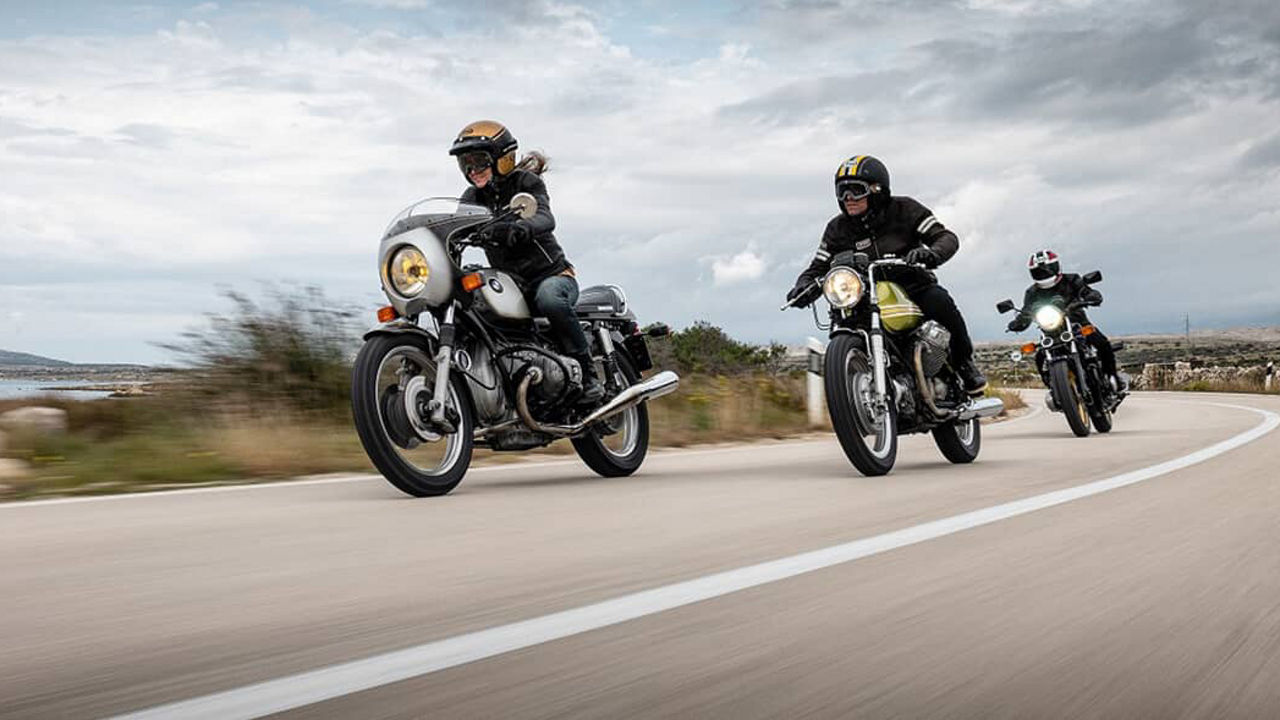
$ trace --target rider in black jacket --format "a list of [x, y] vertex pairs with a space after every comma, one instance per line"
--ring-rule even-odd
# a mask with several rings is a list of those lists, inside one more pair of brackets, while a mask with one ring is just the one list
[[[1006, 326], [1009, 332], [1021, 332], [1031, 325], [1035, 310], [1047, 304], [1054, 304], [1065, 311], [1071, 304], [1080, 303], [1068, 311], [1068, 317], [1077, 326], [1092, 325], [1083, 307], [1102, 305], [1103, 295], [1087, 284], [1079, 274], [1061, 272], [1059, 255], [1048, 249], [1032, 253], [1027, 266], [1034, 283], [1025, 291], [1022, 309]], [[1086, 337], [1086, 341], [1095, 348], [1104, 371], [1114, 377], [1121, 392], [1127, 390], [1127, 378], [1118, 371], [1114, 350], [1108, 339], [1094, 323], [1094, 332]]]
[[582, 368], [584, 385], [581, 401], [593, 404], [603, 397], [603, 388], [596, 377], [587, 340], [579, 324], [575, 308], [579, 293], [575, 272], [553, 233], [555, 225], [545, 184], [540, 175], [545, 168], [546, 159], [535, 152], [516, 165], [517, 141], [507, 128], [494, 121], [478, 121], [467, 126], [459, 133], [450, 150], [469, 184], [460, 200], [489, 208], [495, 215], [505, 209], [514, 195], [521, 192], [533, 194], [538, 204], [536, 214], [528, 219], [504, 220], [488, 226], [480, 233], [490, 265], [515, 275], [533, 302], [535, 311], [550, 321], [553, 333], [562, 350], [578, 361]]
[[[891, 255], [932, 269], [949, 260], [959, 249], [958, 237], [939, 222], [928, 208], [910, 197], [891, 195], [889, 173], [883, 163], [872, 156], [857, 155], [840, 164], [835, 177], [835, 189], [841, 214], [829, 221], [814, 259], [800, 275], [787, 297], [789, 301], [809, 294], [829, 269], [832, 255], [849, 250], [865, 253], [873, 260]], [[985, 378], [973, 362], [973, 347], [963, 318], [948, 292], [938, 284], [934, 272], [916, 267], [888, 267], [881, 277], [898, 283], [921, 309], [925, 317], [936, 320], [950, 331], [950, 360], [968, 392], [979, 395], [987, 387]], [[814, 294], [811, 299], [801, 299], [800, 305], [807, 305], [817, 298]]]

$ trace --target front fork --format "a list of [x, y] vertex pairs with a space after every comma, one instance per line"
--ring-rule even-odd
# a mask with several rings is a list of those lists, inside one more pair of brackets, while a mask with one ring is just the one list
[[455, 319], [456, 303], [451, 303], [447, 308], [439, 327], [439, 343], [435, 358], [436, 364], [436, 374], [432, 398], [428, 405], [428, 411], [433, 425], [448, 428], [451, 424], [446, 417], [446, 404], [448, 393], [449, 376], [456, 332]]

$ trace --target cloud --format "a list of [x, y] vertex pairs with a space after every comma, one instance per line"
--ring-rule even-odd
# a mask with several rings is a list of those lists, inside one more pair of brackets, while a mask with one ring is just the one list
[[730, 285], [760, 278], [764, 274], [766, 267], [765, 259], [751, 250], [745, 250], [729, 257], [720, 257], [711, 259], [713, 281], [716, 286]]
[[[148, 340], [166, 340], [183, 328], [176, 319], [218, 307], [212, 284], [282, 278], [321, 281], [334, 297], [377, 300], [374, 247], [390, 215], [419, 196], [457, 194], [463, 183], [445, 149], [458, 128], [481, 116], [504, 119], [526, 148], [543, 148], [554, 160], [547, 180], [561, 240], [585, 283], [619, 282], [644, 318], [681, 324], [707, 318], [742, 338], [793, 341], [813, 331], [805, 314], [771, 312], [812, 253], [835, 206], [830, 175], [845, 156], [870, 152], [889, 164], [895, 191], [921, 200], [961, 236], [961, 252], [938, 271], [980, 338], [1001, 335], [991, 303], [1025, 286], [1025, 254], [1045, 244], [1066, 253], [1073, 268], [1105, 270], [1108, 302], [1098, 317], [1110, 333], [1146, 328], [1195, 308], [1224, 322], [1258, 314], [1224, 298], [1192, 299], [1178, 288], [1202, 286], [1206, 275], [1228, 274], [1252, 307], [1280, 307], [1280, 291], [1265, 271], [1280, 229], [1277, 117], [1280, 106], [1280, 6], [1265, 2], [1008, 3], [857, 0], [687, 5], [649, 3], [642, 26], [626, 6], [495, 0], [480, 14], [461, 0], [435, 0], [424, 6], [229, 4], [207, 10], [138, 14], [123, 33], [103, 14], [98, 32], [50, 28], [0, 40], [0, 160], [11, 183], [0, 183], [0, 290], [39, 285], [38, 291], [4, 293], [5, 306], [34, 316], [84, 278], [95, 278], [92, 311], [118, 320], [81, 323], [81, 346], [121, 360], [160, 359]], [[678, 29], [678, 37], [643, 30], [654, 24]], [[156, 305], [141, 308], [130, 292]]]

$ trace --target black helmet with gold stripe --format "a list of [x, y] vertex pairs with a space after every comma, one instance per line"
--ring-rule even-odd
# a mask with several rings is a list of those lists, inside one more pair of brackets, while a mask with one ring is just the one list
[[855, 155], [842, 162], [835, 173], [835, 192], [841, 212], [845, 212], [844, 202], [845, 198], [857, 200], [866, 197], [870, 197], [869, 204], [875, 207], [885, 204], [890, 196], [890, 176], [886, 166], [878, 159], [869, 155]]
[[502, 176], [510, 174], [516, 167], [515, 155], [518, 145], [517, 140], [505, 126], [495, 121], [481, 120], [468, 125], [461, 130], [450, 148], [449, 154], [456, 157], [463, 175], [470, 181], [469, 170], [485, 166], [493, 168], [497, 175]]

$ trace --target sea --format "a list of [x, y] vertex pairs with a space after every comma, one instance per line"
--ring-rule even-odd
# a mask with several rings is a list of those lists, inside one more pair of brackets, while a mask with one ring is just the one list
[[0, 399], [35, 397], [50, 397], [74, 400], [89, 400], [107, 398], [112, 391], [78, 389], [88, 387], [121, 386], [143, 383], [105, 380], [48, 380], [25, 378], [0, 378]]

